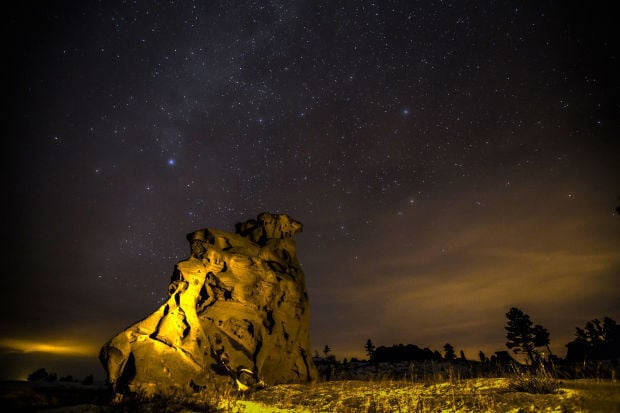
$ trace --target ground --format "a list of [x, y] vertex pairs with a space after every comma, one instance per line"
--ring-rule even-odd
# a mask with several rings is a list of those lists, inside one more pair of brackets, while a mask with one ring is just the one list
[[224, 395], [218, 399], [199, 399], [191, 402], [176, 398], [149, 400], [137, 399], [125, 401], [118, 405], [110, 405], [110, 395], [104, 386], [60, 385], [38, 385], [25, 382], [2, 382], [0, 398], [2, 411], [19, 412], [56, 412], [69, 413], [104, 412], [293, 412], [509, 412], [620, 412], [620, 382], [616, 380], [587, 379], [558, 381], [559, 389], [555, 394], [533, 394], [512, 389], [511, 378], [491, 378], [461, 379], [455, 378], [440, 382], [424, 382], [401, 380], [336, 380], [303, 385], [282, 385], [270, 387], [247, 395]]

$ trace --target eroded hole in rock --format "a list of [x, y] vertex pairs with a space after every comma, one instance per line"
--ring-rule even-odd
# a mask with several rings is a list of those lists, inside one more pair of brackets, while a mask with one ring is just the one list
[[287, 342], [289, 338], [290, 337], [288, 333], [285, 328], [284, 322], [282, 322], [282, 327], [283, 337], [284, 337]]
[[267, 261], [267, 264], [270, 268], [271, 269], [276, 272], [284, 273], [286, 269], [283, 265], [275, 261]]
[[189, 386], [192, 390], [193, 392], [198, 393], [205, 390], [207, 386], [205, 385], [200, 385], [195, 383], [193, 379], [190, 379]]
[[221, 376], [230, 376], [230, 373], [228, 369], [223, 364], [219, 363], [214, 363], [209, 366], [214, 373]]
[[196, 312], [198, 316], [201, 316], [209, 306], [215, 302], [211, 297], [209, 293], [205, 284], [203, 284], [198, 294], [196, 302]]
[[192, 251], [192, 255], [198, 259], [202, 259], [207, 251], [207, 247], [205, 242], [204, 241], [196, 239], [192, 241], [191, 249]]
[[187, 322], [186, 318], [184, 318], [181, 320], [182, 326], [181, 338], [184, 339], [187, 337], [191, 329], [190, 325]]
[[273, 330], [273, 328], [275, 325], [275, 321], [273, 317], [273, 311], [269, 309], [266, 313], [266, 317], [264, 321], [263, 320], [263, 324], [267, 330], [267, 334], [272, 334]]
[[118, 385], [120, 388], [121, 392], [125, 392], [129, 390], [129, 385], [134, 379], [137, 373], [134, 354], [130, 353], [124, 366], [122, 373], [118, 379]]
[[286, 294], [286, 292], [282, 292], [282, 293], [277, 303], [278, 307], [280, 307], [284, 301]]
[[242, 385], [249, 387], [254, 387], [260, 384], [260, 380], [256, 374], [250, 370], [244, 368], [240, 368], [237, 374], [237, 378]]

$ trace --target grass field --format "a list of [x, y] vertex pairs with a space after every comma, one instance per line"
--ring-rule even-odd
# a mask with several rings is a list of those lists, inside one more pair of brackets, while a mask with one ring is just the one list
[[[532, 374], [531, 369], [515, 366], [511, 369], [503, 369], [499, 377], [480, 376], [472, 375], [471, 363], [435, 365], [391, 364], [375, 365], [361, 363], [349, 371], [350, 364], [329, 379], [306, 384], [287, 384], [272, 386], [250, 393], [196, 394], [191, 398], [184, 396], [159, 396], [148, 398], [139, 394], [124, 397], [120, 403], [112, 403], [113, 395], [105, 385], [82, 385], [77, 383], [17, 382], [0, 382], [0, 412], [48, 412], [52, 413], [121, 412], [185, 412], [249, 413], [266, 412], [353, 412], [357, 413], [402, 412], [583, 412], [620, 413], [620, 382], [613, 373], [606, 379], [559, 379], [542, 367]], [[325, 365], [319, 369], [323, 375]]]
[[429, 384], [400, 381], [339, 381], [318, 383], [313, 385], [285, 385], [254, 393], [247, 400], [239, 399], [227, 405], [220, 405], [223, 411], [256, 412], [457, 412], [620, 412], [620, 382], [585, 380], [571, 380], [559, 382], [558, 390], [551, 394], [536, 394], [513, 390], [510, 378], [481, 378]]
[[23, 382], [2, 382], [1, 391], [2, 411], [17, 412], [29, 412], [44, 411], [61, 413], [111, 412], [248, 412], [434, 412], [620, 412], [620, 382], [612, 380], [583, 379], [575, 380], [561, 380], [549, 379], [548, 393], [534, 393], [540, 383], [528, 388], [528, 382], [514, 377], [503, 378], [450, 378], [440, 381], [388, 380], [344, 380], [326, 381], [307, 384], [293, 384], [273, 386], [248, 394], [224, 394], [216, 397], [201, 395], [192, 400], [175, 397], [148, 399], [138, 397], [128, 398], [116, 406], [110, 403], [110, 395], [104, 387], [90, 386], [65, 387], [58, 385], [38, 386]]

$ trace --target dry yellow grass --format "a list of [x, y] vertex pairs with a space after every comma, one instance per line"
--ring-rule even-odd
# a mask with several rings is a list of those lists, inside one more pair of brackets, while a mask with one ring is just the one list
[[[96, 389], [82, 394], [80, 398], [61, 389], [52, 387], [34, 388], [26, 383], [18, 386], [11, 385], [4, 389], [1, 406], [3, 411], [34, 411], [55, 408], [53, 412], [74, 413], [98, 412], [103, 413], [127, 412], [172, 413], [180, 412], [225, 413], [340, 412], [344, 413], [417, 412], [510, 412], [514, 413], [537, 412], [603, 412], [607, 413], [620, 412], [620, 382], [615, 380], [563, 380], [558, 382], [558, 390], [551, 394], [535, 394], [515, 390], [513, 384], [514, 378], [450, 378], [424, 381], [379, 379], [373, 380], [342, 380], [318, 382], [309, 384], [293, 384], [272, 386], [249, 394], [232, 393], [209, 396], [205, 394], [191, 400], [180, 395], [150, 398], [137, 396], [125, 399], [121, 404], [115, 405], [105, 401]], [[66, 397], [65, 403], [52, 403], [53, 399]]]
[[560, 382], [557, 394], [534, 394], [512, 390], [510, 379], [502, 378], [481, 378], [475, 379], [457, 380], [428, 384], [405, 381], [344, 381], [324, 382], [307, 385], [282, 385], [269, 388], [230, 402], [226, 406], [220, 405], [220, 411], [255, 413], [260, 412], [396, 412], [575, 412], [620, 412], [620, 383], [611, 381], [599, 382], [584, 380], [573, 380], [566, 382]]

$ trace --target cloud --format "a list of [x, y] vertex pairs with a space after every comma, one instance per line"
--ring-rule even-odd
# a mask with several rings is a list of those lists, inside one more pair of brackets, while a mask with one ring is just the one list
[[[438, 346], [449, 340], [455, 345], [488, 346], [503, 349], [505, 314], [512, 305], [522, 308], [533, 320], [549, 329], [556, 350], [561, 351], [575, 329], [586, 320], [604, 315], [618, 317], [619, 290], [615, 279], [620, 266], [619, 223], [605, 209], [604, 199], [590, 196], [584, 188], [580, 200], [566, 198], [564, 189], [534, 190], [526, 184], [507, 193], [488, 191], [484, 208], [477, 204], [472, 194], [465, 192], [450, 203], [442, 199], [400, 208], [412, 207], [404, 216], [386, 212], [377, 220], [376, 236], [357, 247], [354, 254], [364, 258], [357, 263], [346, 260], [333, 260], [330, 272], [338, 275], [324, 282], [331, 288], [319, 288], [310, 296], [330, 308], [332, 316], [329, 334], [320, 332], [319, 339], [340, 338], [361, 348], [359, 325], [348, 320], [367, 320], [363, 332], [378, 344], [409, 343]], [[330, 257], [352, 255], [347, 246], [331, 252]], [[327, 318], [316, 322], [327, 326]]]

